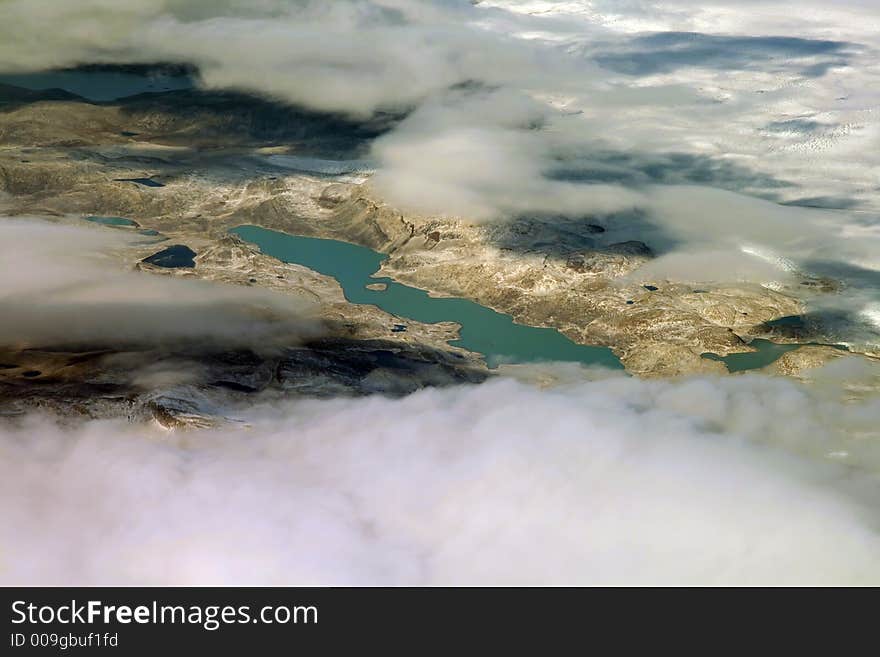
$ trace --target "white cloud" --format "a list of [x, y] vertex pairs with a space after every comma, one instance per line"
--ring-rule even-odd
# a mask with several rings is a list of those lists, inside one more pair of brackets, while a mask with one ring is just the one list
[[125, 238], [107, 230], [81, 228], [19, 218], [0, 221], [0, 259], [4, 266], [4, 276], [0, 280], [0, 304], [4, 308], [0, 321], [0, 344], [22, 347], [38, 347], [78, 344], [116, 345], [134, 343], [152, 345], [171, 344], [183, 341], [215, 341], [219, 344], [263, 347], [296, 342], [300, 337], [320, 333], [320, 324], [310, 317], [311, 307], [283, 295], [197, 281], [167, 278], [128, 270], [123, 259], [114, 259], [109, 253], [125, 248]]
[[553, 141], [539, 126], [553, 118], [546, 107], [521, 93], [499, 90], [481, 90], [457, 93], [423, 104], [394, 131], [376, 141], [372, 151], [382, 166], [376, 177], [376, 185], [385, 197], [402, 207], [419, 211], [460, 216], [473, 220], [485, 220], [527, 212], [551, 212], [577, 214], [610, 212], [634, 207], [641, 199], [641, 194], [615, 185], [596, 184], [586, 185], [547, 179], [544, 174], [553, 166]]
[[[150, 583], [438, 583], [880, 583], [880, 540], [876, 512], [880, 407], [876, 396], [851, 404], [852, 390], [865, 391], [871, 365], [844, 360], [818, 374], [812, 388], [761, 376], [668, 382], [613, 379], [543, 391], [503, 380], [475, 388], [424, 391], [402, 400], [299, 401], [252, 411], [251, 429], [168, 435], [146, 428], [99, 421], [64, 430], [34, 416], [0, 430], [0, 578], [4, 583], [99, 584]], [[524, 17], [450, 0], [301, 1], [7, 0], [0, 29], [0, 60], [18, 71], [88, 62], [126, 62], [183, 59], [198, 64], [209, 87], [236, 87], [322, 110], [365, 116], [380, 108], [413, 108], [407, 119], [373, 146], [382, 166], [375, 182], [392, 203], [481, 220], [525, 212], [588, 213], [642, 207], [654, 232], [631, 237], [664, 243], [670, 250], [652, 266], [656, 275], [760, 280], [784, 274], [761, 254], [798, 266], [809, 261], [872, 262], [878, 249], [869, 215], [790, 208], [732, 193], [686, 185], [659, 188], [657, 165], [615, 161], [614, 154], [685, 153], [705, 160], [668, 157], [660, 168], [682, 167], [672, 179], [783, 197], [833, 197], [876, 209], [876, 125], [876, 7], [871, 2], [809, 3], [793, 18], [789, 3], [700, 2], [700, 12], [683, 2], [565, 3], [563, 19]], [[96, 252], [115, 245], [79, 239], [80, 231], [6, 222], [1, 226], [0, 341], [26, 344], [75, 339], [171, 341], [201, 339], [265, 341], [302, 333], [301, 311], [270, 296], [122, 272]], [[783, 34], [864, 42], [821, 78], [750, 61], [748, 71], [693, 66], [635, 75], [598, 69], [591, 56], [627, 51], [637, 30], [687, 29], [752, 36]], [[636, 189], [614, 181], [586, 185], [543, 177], [562, 157], [636, 175]], [[834, 305], [875, 320], [876, 287], [834, 296]], [[817, 134], [801, 128], [770, 134], [767, 125], [792, 120], [831, 126]], [[522, 11], [548, 4], [530, 0]], [[584, 15], [583, 29], [569, 18]]]
[[[504, 379], [477, 387], [423, 391], [406, 398], [292, 402], [251, 412], [251, 429], [165, 435], [147, 428], [100, 422], [63, 430], [32, 417], [20, 429], [0, 429], [0, 512], [0, 580], [7, 584], [511, 584], [766, 583], [866, 584], [880, 582], [880, 538], [875, 507], [876, 481], [828, 463], [824, 456], [855, 444], [851, 432], [873, 431], [871, 452], [860, 459], [878, 472], [877, 402], [853, 405], [816, 397], [791, 382], [759, 377], [652, 384], [625, 378], [540, 390]], [[806, 456], [797, 457], [778, 451], [780, 444]]]

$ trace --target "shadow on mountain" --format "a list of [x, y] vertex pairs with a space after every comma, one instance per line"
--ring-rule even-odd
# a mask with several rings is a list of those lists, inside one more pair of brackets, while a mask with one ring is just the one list
[[875, 342], [877, 334], [858, 313], [843, 309], [819, 309], [799, 315], [784, 317], [754, 326], [754, 331], [771, 339], [795, 340], [799, 343], [837, 346], [844, 345], [863, 345], [871, 342], [872, 336]]
[[[98, 418], [156, 419], [166, 426], [185, 425], [206, 426], [230, 409], [279, 397], [322, 397], [380, 395], [403, 396], [426, 387], [479, 383], [491, 376], [484, 366], [456, 352], [422, 344], [379, 339], [367, 340], [327, 337], [261, 354], [249, 349], [182, 343], [175, 345], [71, 345], [33, 349], [0, 348], [0, 417], [16, 417], [36, 408], [65, 417]], [[165, 379], [141, 377], [159, 367], [165, 374]]]
[[330, 157], [354, 157], [365, 153], [370, 141], [392, 129], [403, 116], [398, 114], [380, 113], [367, 120], [356, 120], [340, 114], [317, 112], [249, 94], [230, 91], [203, 91], [194, 89], [132, 96], [113, 102], [130, 118], [130, 131], [142, 131], [165, 141], [210, 146], [215, 144], [260, 146], [282, 144], [298, 148], [311, 155]]
[[876, 291], [880, 296], [880, 271], [869, 269], [841, 261], [818, 260], [804, 262], [803, 268], [815, 275], [841, 281], [851, 287]]
[[483, 382], [489, 375], [487, 371], [476, 366], [457, 353], [419, 344], [405, 345], [399, 342], [378, 339], [370, 340], [353, 340], [341, 338], [326, 338], [309, 342], [301, 348], [287, 350], [276, 371], [277, 382], [285, 391], [314, 396], [385, 394], [395, 396], [409, 394], [425, 387], [443, 386]]
[[652, 222], [648, 213], [638, 208], [619, 212], [577, 216], [550, 214], [524, 214], [503, 222], [491, 225], [487, 229], [488, 239], [499, 248], [520, 253], [536, 253], [565, 261], [573, 270], [588, 271], [593, 266], [603, 266], [597, 262], [591, 262], [590, 258], [599, 255], [635, 256], [645, 258], [651, 258], [674, 249], [679, 242], [657, 224]]
[[[274, 146], [280, 144], [292, 147], [305, 154], [330, 158], [357, 157], [365, 152], [370, 141], [392, 129], [403, 117], [404, 113], [379, 112], [369, 119], [355, 119], [342, 114], [313, 111], [276, 100], [238, 91], [214, 91], [189, 88], [164, 91], [148, 91], [109, 100], [94, 100], [60, 88], [37, 90], [0, 82], [0, 111], [8, 112], [30, 104], [47, 101], [70, 101], [104, 107], [119, 107], [127, 120], [121, 131], [123, 135], [164, 142], [169, 144], [202, 148], [241, 146]], [[154, 68], [131, 66], [86, 66], [60, 71], [48, 71], [46, 75], [61, 75], [69, 71], [86, 80], [89, 76], [116, 75], [140, 78]]]
[[862, 202], [857, 199], [837, 196], [816, 196], [812, 197], [799, 198], [781, 203], [781, 205], [801, 207], [830, 210], [848, 210], [855, 209], [861, 206]]
[[819, 307], [797, 316], [786, 317], [771, 321], [756, 328], [770, 335], [805, 341], [811, 340], [836, 343], [863, 344], [877, 344], [880, 339], [880, 332], [864, 313], [864, 307], [880, 300], [880, 272], [841, 261], [813, 261], [803, 262], [803, 269], [820, 278], [810, 279], [817, 281], [827, 281], [835, 283], [825, 291], [836, 292], [842, 286], [847, 289], [846, 306], [841, 307], [835, 294], [824, 298], [829, 307]]
[[[702, 155], [683, 153], [640, 153], [617, 151], [594, 151], [587, 154], [560, 158], [555, 167], [545, 175], [552, 180], [589, 184], [615, 184], [635, 188], [651, 185], [699, 185], [747, 194], [775, 202], [779, 200], [777, 190], [794, 187], [794, 184], [731, 162]], [[666, 231], [643, 210], [633, 209], [608, 214], [575, 216], [530, 214], [517, 217], [507, 223], [490, 227], [489, 234], [494, 243], [501, 248], [521, 252], [539, 252], [554, 257], [567, 258], [573, 253], [589, 251], [650, 257], [674, 250], [681, 243]], [[839, 199], [837, 204], [844, 205], [844, 199]]]
[[821, 77], [831, 68], [847, 65], [855, 44], [840, 41], [774, 36], [730, 36], [688, 32], [664, 32], [632, 38], [623, 51], [599, 54], [595, 58], [600, 65], [616, 72], [636, 76], [670, 73], [686, 67], [697, 67], [724, 70], [794, 70], [806, 77]]
[[9, 112], [24, 106], [34, 103], [46, 101], [74, 101], [88, 103], [86, 99], [61, 89], [32, 90], [8, 84], [0, 83], [0, 112]]
[[573, 182], [616, 184], [635, 186], [653, 184], [684, 185], [704, 185], [737, 192], [745, 191], [775, 201], [774, 190], [795, 187], [793, 183], [776, 178], [765, 173], [755, 171], [736, 163], [704, 155], [674, 152], [662, 153], [644, 153], [605, 150], [591, 152], [582, 156], [568, 157], [559, 160], [556, 167], [546, 174], [552, 179]]

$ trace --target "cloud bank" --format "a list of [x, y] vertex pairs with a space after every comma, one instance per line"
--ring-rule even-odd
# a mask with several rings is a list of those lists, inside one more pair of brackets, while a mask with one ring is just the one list
[[297, 343], [301, 338], [320, 333], [320, 324], [310, 317], [310, 306], [280, 295], [196, 281], [155, 276], [125, 269], [112, 253], [126, 248], [125, 238], [101, 229], [87, 229], [19, 218], [0, 221], [0, 261], [5, 275], [0, 280], [0, 304], [4, 308], [0, 322], [0, 344], [19, 348], [73, 345], [140, 345], [157, 346], [185, 343], [214, 344], [219, 346], [264, 349]]
[[[476, 25], [477, 10], [465, 0], [267, 0], [258, 3], [157, 0], [125, 0], [117, 3], [95, 0], [62, 5], [46, 0], [31, 2], [12, 0], [3, 8], [11, 20], [5, 22], [0, 60], [13, 70], [33, 70], [85, 62], [184, 61], [198, 65], [206, 86], [238, 88], [266, 93], [316, 109], [366, 115], [378, 109], [412, 106], [436, 91], [473, 79], [492, 84], [517, 83], [555, 73], [543, 60], [548, 55], [501, 35], [491, 35]], [[52, 40], [37, 48], [28, 38], [53, 26]]]
[[[173, 435], [117, 423], [93, 422], [71, 431], [32, 417], [21, 429], [0, 428], [0, 580], [5, 584], [716, 584], [867, 584], [880, 582], [880, 518], [870, 502], [878, 484], [861, 466], [855, 470], [831, 463], [859, 431], [873, 431], [873, 460], [861, 459], [877, 472], [877, 401], [854, 405], [817, 397], [792, 382], [757, 377], [653, 384], [624, 378], [541, 390], [505, 379], [475, 387], [422, 391], [406, 398], [292, 402], [255, 410], [246, 416], [251, 428]], [[799, 457], [781, 450], [788, 442]]]
[[[601, 149], [643, 155], [686, 153], [705, 157], [708, 170], [687, 172], [693, 182], [795, 200], [812, 196], [880, 208], [866, 174], [880, 164], [864, 142], [879, 143], [871, 89], [877, 77], [875, 34], [862, 28], [877, 12], [869, 2], [811, 3], [794, 21], [785, 4], [713, 2], [542, 2], [437, 0], [278, 0], [216, 2], [164, 0], [90, 0], [61, 4], [47, 0], [6, 0], [0, 35], [0, 60], [11, 70], [28, 71], [87, 62], [185, 61], [197, 65], [206, 87], [242, 89], [317, 110], [366, 117], [379, 110], [413, 111], [401, 128], [376, 144], [375, 155], [383, 167], [379, 187], [392, 202], [434, 213], [451, 213], [478, 220], [523, 212], [587, 213], [628, 207], [639, 200], [627, 181], [613, 178], [588, 185], [564, 184], [544, 176], [560, 148], [587, 156]], [[640, 57], [663, 64], [656, 70], [621, 72], [608, 63], [615, 57], [630, 64]], [[749, 173], [740, 180], [722, 180], [718, 173], [733, 161]], [[665, 168], [673, 177], [683, 162], [667, 157]], [[802, 126], [794, 133], [772, 130], [780, 123]], [[817, 135], [808, 126], [824, 126]]]
[[[0, 581], [11, 584], [263, 584], [880, 583], [880, 520], [876, 512], [880, 412], [876, 395], [864, 396], [877, 375], [845, 359], [818, 374], [813, 388], [760, 376], [667, 382], [614, 379], [541, 390], [510, 381], [416, 394], [402, 400], [297, 401], [257, 409], [243, 417], [251, 427], [180, 435], [107, 421], [62, 429], [34, 416], [0, 433]], [[374, 144], [378, 186], [394, 204], [487, 221], [524, 213], [610, 214], [608, 230], [626, 232], [628, 209], [645, 211], [647, 239], [663, 248], [653, 273], [700, 280], [770, 280], [802, 270], [836, 271], [850, 283], [848, 295], [834, 298], [844, 310], [877, 322], [877, 208], [876, 37], [866, 27], [877, 10], [868, 0], [830, 4], [812, 0], [793, 18], [789, 3], [721, 2], [498, 2], [387, 0], [317, 1], [6, 0], [0, 31], [0, 61], [18, 72], [93, 62], [183, 60], [198, 65], [205, 87], [242, 89], [319, 110], [364, 117], [383, 109], [406, 112], [405, 121]], [[119, 272], [74, 230], [3, 222], [0, 341], [23, 346], [70, 341], [288, 341], [308, 330], [299, 310], [254, 293]], [[718, 50], [706, 66], [693, 56], [708, 43]], [[817, 203], [834, 209], [820, 212], [771, 202]], [[780, 48], [797, 62], [790, 70], [778, 65]], [[648, 57], [661, 66], [620, 66]], [[555, 13], [530, 17], [550, 4]]]

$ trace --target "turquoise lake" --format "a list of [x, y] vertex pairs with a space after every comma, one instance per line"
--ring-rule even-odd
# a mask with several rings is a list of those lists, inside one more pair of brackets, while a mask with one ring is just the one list
[[721, 356], [711, 353], [703, 353], [703, 357], [712, 360], [723, 362], [730, 373], [739, 372], [763, 368], [773, 363], [786, 353], [803, 346], [799, 344], [780, 344], [762, 339], [755, 339], [749, 344], [758, 351], [752, 352], [733, 353], [726, 356]]
[[[454, 322], [461, 325], [460, 338], [449, 344], [483, 354], [489, 366], [493, 368], [502, 363], [516, 363], [550, 361], [566, 361], [623, 370], [622, 364], [608, 348], [576, 344], [554, 329], [533, 327], [518, 324], [509, 316], [462, 298], [433, 298], [423, 290], [398, 283], [387, 277], [372, 277], [387, 256], [364, 247], [336, 240], [296, 236], [245, 224], [229, 231], [258, 246], [265, 254], [286, 262], [298, 264], [334, 278], [340, 283], [347, 299], [352, 303], [374, 305], [402, 319], [400, 325], [388, 328], [390, 332], [405, 330], [405, 318], [425, 323]], [[369, 290], [365, 285], [383, 283], [387, 286], [385, 290]]]
[[108, 226], [121, 227], [136, 227], [139, 225], [135, 221], [121, 217], [105, 216], [86, 216], [85, 220], [95, 223], [97, 223]]
[[780, 344], [763, 339], [754, 339], [748, 344], [758, 351], [753, 352], [733, 353], [723, 357], [712, 353], [703, 353], [703, 357], [712, 360], [723, 362], [730, 373], [740, 372], [763, 368], [773, 363], [786, 353], [797, 349], [803, 346], [830, 346], [844, 351], [848, 350], [844, 346], [815, 343]]

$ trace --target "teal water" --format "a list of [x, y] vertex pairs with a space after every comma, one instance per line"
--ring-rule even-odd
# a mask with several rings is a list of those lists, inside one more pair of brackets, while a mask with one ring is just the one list
[[[374, 305], [396, 316], [426, 323], [455, 322], [461, 325], [460, 338], [450, 344], [483, 354], [490, 368], [506, 362], [564, 361], [622, 369], [620, 362], [609, 348], [578, 345], [554, 329], [531, 327], [515, 323], [510, 316], [495, 311], [468, 300], [459, 298], [432, 298], [425, 291], [394, 282], [391, 278], [373, 276], [387, 256], [363, 247], [335, 240], [295, 236], [246, 224], [229, 231], [258, 246], [262, 252], [285, 262], [298, 264], [334, 278], [340, 283], [347, 299], [353, 303]], [[382, 282], [388, 286], [384, 291], [368, 290], [365, 285]], [[405, 323], [389, 328], [389, 332], [405, 331]]]
[[0, 83], [7, 84], [34, 90], [61, 89], [93, 101], [109, 101], [142, 93], [160, 92], [194, 88], [194, 81], [188, 75], [139, 75], [130, 73], [107, 71], [56, 70], [31, 73], [0, 73]]
[[758, 350], [754, 352], [733, 353], [723, 357], [713, 353], [703, 353], [702, 357], [712, 360], [722, 362], [727, 366], [729, 372], [733, 373], [762, 368], [771, 364], [777, 360], [783, 355], [800, 347], [800, 344], [778, 344], [764, 339], [755, 339], [749, 344]]
[[144, 240], [134, 243], [145, 245], [156, 244], [167, 240], [168, 238], [164, 236], [158, 231], [151, 229], [140, 229], [140, 224], [133, 220], [121, 217], [105, 216], [88, 216], [83, 218], [87, 221], [114, 228], [138, 228], [137, 233], [139, 235], [157, 239]]
[[[758, 350], [754, 352], [734, 353], [723, 357], [713, 353], [703, 353], [702, 357], [712, 360], [723, 362], [727, 367], [730, 373], [734, 373], [763, 368], [773, 363], [786, 353], [797, 349], [803, 346], [819, 346], [818, 343], [796, 344], [781, 344], [762, 339], [754, 339], [748, 344]], [[837, 345], [821, 345], [830, 346], [846, 351], [845, 347]]]
[[85, 219], [91, 222], [98, 223], [103, 225], [119, 227], [136, 227], [140, 224], [132, 220], [120, 217], [89, 216], [85, 217]]

